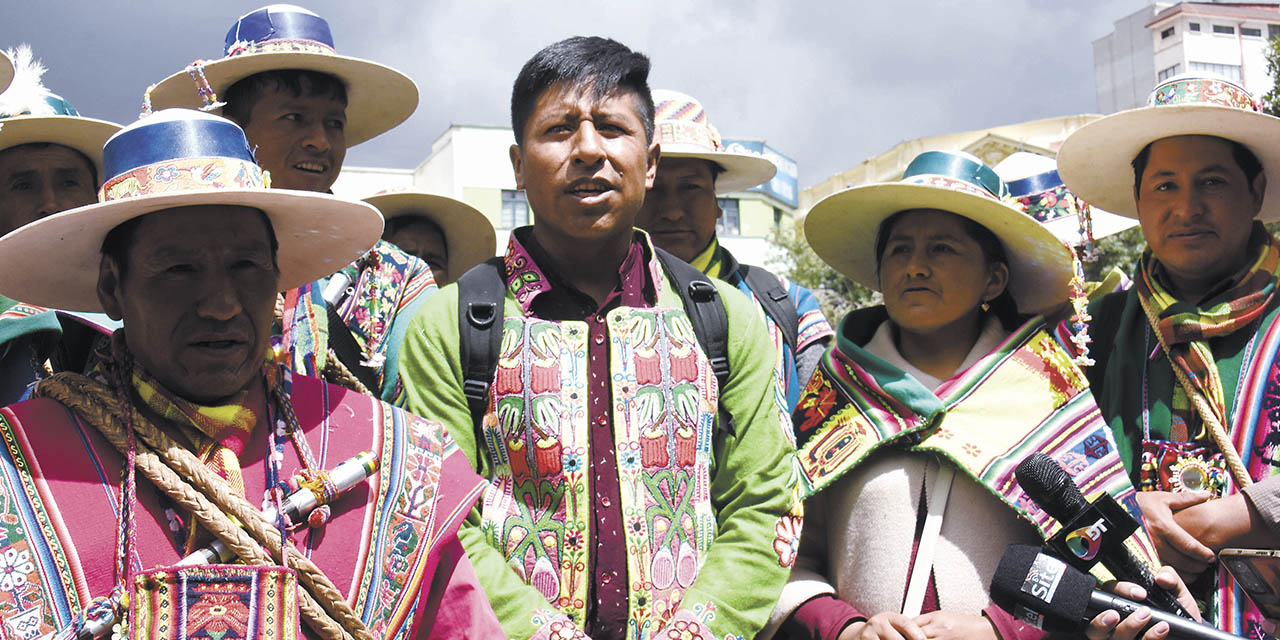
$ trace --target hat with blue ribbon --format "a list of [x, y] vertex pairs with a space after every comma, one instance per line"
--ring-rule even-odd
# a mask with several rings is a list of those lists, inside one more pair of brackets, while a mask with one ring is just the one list
[[14, 66], [10, 57], [4, 51], [0, 51], [0, 93], [6, 90], [14, 75]]
[[1060, 176], [1054, 159], [1038, 154], [1020, 151], [1013, 153], [994, 167], [995, 172], [1006, 182], [1010, 197], [1030, 216], [1047, 228], [1060, 240], [1072, 246], [1088, 245], [1092, 240], [1105, 237], [1137, 225], [1137, 220], [1116, 215], [1088, 204], [1068, 189]]
[[149, 89], [149, 103], [157, 109], [172, 107], [198, 108], [215, 112], [222, 106], [217, 100], [236, 82], [261, 72], [296, 69], [327, 73], [338, 78], [346, 85], [348, 102], [345, 136], [349, 147], [370, 139], [393, 128], [407, 119], [416, 109], [419, 96], [417, 86], [408, 76], [390, 67], [365, 60], [337, 54], [328, 22], [313, 12], [293, 5], [277, 4], [264, 7], [241, 16], [226, 34], [222, 58], [195, 62]]
[[385, 190], [362, 200], [378, 208], [386, 220], [403, 217], [422, 217], [440, 228], [447, 246], [448, 256], [447, 271], [454, 280], [471, 268], [497, 254], [496, 233], [492, 223], [484, 213], [464, 202], [447, 196], [412, 190]]
[[715, 190], [719, 194], [745, 190], [767, 182], [777, 173], [777, 166], [769, 159], [757, 154], [725, 148], [718, 131], [711, 123], [701, 103], [689, 95], [669, 90], [658, 89], [652, 91], [655, 113], [654, 120], [655, 138], [660, 144], [662, 158], [691, 158], [707, 160], [720, 166], [723, 171], [716, 177]]
[[1049, 231], [1015, 207], [1008, 199], [1006, 186], [995, 171], [970, 154], [945, 151], [931, 151], [920, 154], [908, 166], [901, 181], [858, 186], [828, 196], [814, 205], [803, 220], [806, 238], [819, 257], [845, 277], [877, 291], [881, 290], [874, 246], [882, 223], [897, 212], [920, 209], [941, 210], [968, 218], [987, 228], [1001, 241], [1009, 261], [1010, 279], [1009, 290], [1021, 314], [1041, 313], [1067, 301], [1072, 262], [1070, 250]]
[[[1206, 135], [1239, 142], [1256, 155], [1272, 185], [1280, 184], [1280, 119], [1262, 112], [1260, 105], [1244, 87], [1226, 78], [1195, 72], [1176, 76], [1159, 83], [1150, 94], [1146, 106], [1118, 113], [1093, 121], [1071, 134], [1059, 149], [1057, 161], [1060, 174], [1068, 187], [1091, 204], [1130, 218], [1137, 218], [1132, 161], [1148, 144], [1164, 138], [1186, 135]], [[1280, 189], [1271, 188], [1265, 196], [1259, 216], [1262, 220], [1280, 220]]]
[[372, 206], [326, 194], [269, 188], [269, 177], [256, 164], [242, 130], [232, 120], [187, 109], [166, 109], [143, 118], [112, 136], [102, 151], [107, 179], [99, 191], [99, 202], [53, 215], [15, 230], [0, 239], [0, 294], [33, 304], [75, 311], [102, 311], [96, 291], [102, 244], [108, 232], [125, 221], [144, 215], [186, 206], [219, 205], [252, 207], [263, 211], [271, 221], [278, 244], [279, 289], [287, 290], [332, 273], [360, 257], [377, 242], [382, 230], [382, 216]]
[[31, 143], [51, 143], [68, 147], [82, 154], [93, 164], [99, 181], [103, 175], [101, 156], [103, 143], [120, 129], [120, 125], [106, 121], [82, 117], [69, 102], [45, 88], [41, 79], [46, 70], [42, 64], [34, 59], [30, 46], [22, 45], [7, 52], [6, 60], [12, 60], [14, 72], [11, 85], [0, 94], [0, 150]]

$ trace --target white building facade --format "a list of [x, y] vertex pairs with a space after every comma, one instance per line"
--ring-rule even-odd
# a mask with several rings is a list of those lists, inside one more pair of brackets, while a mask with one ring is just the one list
[[[523, 191], [516, 188], [508, 150], [515, 141], [510, 127], [475, 125], [452, 125], [433, 141], [431, 154], [413, 170], [345, 166], [333, 187], [334, 194], [360, 199], [386, 189], [413, 189], [449, 196], [467, 203], [484, 213], [495, 226], [500, 251], [505, 249], [510, 230], [533, 222], [534, 213], [530, 209]], [[769, 183], [748, 191], [724, 195], [719, 198], [723, 214], [717, 231], [721, 242], [743, 263], [763, 265], [772, 259], [773, 244], [767, 239], [778, 227], [791, 224], [798, 201], [798, 174], [795, 162], [759, 141], [725, 140], [725, 144], [769, 157], [779, 168], [778, 176]]]
[[1274, 2], [1153, 2], [1145, 8], [1115, 21], [1113, 32], [1093, 42], [1098, 111], [1104, 114], [1144, 106], [1149, 92], [1159, 81], [1186, 72], [1213, 73], [1240, 82], [1258, 98], [1273, 88], [1273, 80], [1267, 72], [1265, 56], [1270, 39], [1280, 35], [1280, 3]]

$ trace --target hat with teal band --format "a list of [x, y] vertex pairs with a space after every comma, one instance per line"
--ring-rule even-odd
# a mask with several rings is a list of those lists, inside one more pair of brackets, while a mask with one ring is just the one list
[[[1246, 89], [1231, 80], [1202, 73], [1189, 73], [1173, 77], [1158, 84], [1149, 95], [1147, 106], [1121, 112], [1094, 121], [1075, 131], [1061, 146], [1057, 157], [1059, 171], [1066, 185], [1079, 196], [1091, 204], [1125, 217], [1137, 218], [1132, 161], [1148, 144], [1164, 138], [1186, 135], [1214, 136], [1240, 143], [1255, 154], [1271, 184], [1280, 184], [1280, 119], [1262, 112], [1260, 105]], [[1268, 189], [1258, 218], [1265, 221], [1280, 220], [1280, 189]]]
[[45, 88], [41, 79], [46, 70], [33, 56], [27, 44], [8, 51], [6, 59], [11, 59], [15, 70], [11, 84], [0, 96], [0, 151], [24, 144], [37, 143], [49, 143], [61, 145], [79, 152], [92, 162], [99, 180], [103, 178], [102, 148], [106, 141], [122, 127], [114, 123], [80, 116], [78, 112], [69, 102]]
[[99, 202], [59, 213], [23, 226], [0, 238], [0, 294], [32, 304], [74, 311], [102, 311], [96, 289], [103, 240], [110, 230], [135, 217], [182, 207], [205, 205], [238, 206], [259, 209], [269, 218], [278, 243], [279, 289], [288, 290], [332, 273], [363, 255], [380, 238], [383, 220], [381, 214], [368, 204], [321, 193], [269, 188], [269, 175], [256, 164], [240, 126], [225, 118], [187, 109], [166, 109], [144, 117], [110, 137], [102, 151], [106, 180], [99, 192]]
[[1109, 236], [1137, 225], [1137, 220], [1116, 215], [1089, 204], [1069, 190], [1060, 176], [1054, 159], [1043, 155], [1022, 151], [1013, 153], [993, 168], [1005, 180], [1010, 196], [1026, 213], [1048, 229], [1063, 242], [1089, 250], [1094, 240]]
[[919, 209], [941, 210], [968, 218], [987, 228], [1001, 241], [1010, 263], [1010, 293], [1021, 313], [1031, 314], [1043, 312], [1067, 301], [1072, 259], [1069, 249], [1045, 228], [1011, 204], [1005, 184], [992, 169], [970, 154], [942, 151], [922, 152], [910, 163], [900, 181], [859, 186], [828, 196], [814, 205], [804, 219], [805, 237], [819, 257], [847, 278], [880, 291], [875, 245], [881, 224], [897, 212]]
[[413, 80], [396, 69], [370, 61], [338, 54], [329, 25], [322, 17], [304, 8], [276, 3], [242, 15], [226, 33], [222, 58], [197, 61], [150, 88], [144, 101], [156, 109], [179, 107], [218, 112], [223, 104], [216, 100], [238, 81], [261, 72], [284, 70], [308, 70], [334, 75], [346, 85], [347, 95], [345, 136], [348, 148], [393, 128], [411, 116], [418, 104], [419, 92]]

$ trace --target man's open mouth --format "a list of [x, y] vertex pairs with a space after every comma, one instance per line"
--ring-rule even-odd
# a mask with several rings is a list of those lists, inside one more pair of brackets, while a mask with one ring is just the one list
[[306, 172], [318, 174], [322, 174], [327, 172], [327, 166], [318, 163], [308, 162], [294, 164], [294, 168]]

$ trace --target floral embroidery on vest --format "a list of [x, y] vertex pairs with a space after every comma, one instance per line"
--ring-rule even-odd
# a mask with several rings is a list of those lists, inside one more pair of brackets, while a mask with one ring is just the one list
[[[612, 413], [631, 586], [629, 626], [643, 637], [664, 626], [697, 576], [703, 558], [715, 535], [715, 520], [709, 495], [711, 447], [717, 398], [716, 381], [697, 343], [688, 317], [679, 309], [639, 309], [622, 307], [609, 312]], [[585, 465], [588, 458], [586, 323], [553, 322], [526, 317], [507, 318], [483, 435], [496, 475], [484, 498], [482, 529], [491, 545], [501, 550], [513, 569], [576, 625], [584, 621], [589, 580], [586, 551], [589, 547], [592, 491]]]

